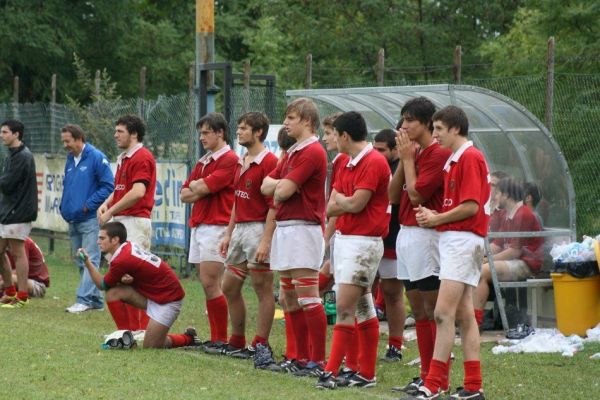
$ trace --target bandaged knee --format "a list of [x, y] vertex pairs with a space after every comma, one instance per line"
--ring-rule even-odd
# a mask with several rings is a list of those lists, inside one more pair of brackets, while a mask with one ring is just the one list
[[356, 319], [359, 324], [373, 318], [376, 318], [376, 311], [374, 306], [373, 299], [371, 293], [365, 293], [358, 301], [356, 311]]

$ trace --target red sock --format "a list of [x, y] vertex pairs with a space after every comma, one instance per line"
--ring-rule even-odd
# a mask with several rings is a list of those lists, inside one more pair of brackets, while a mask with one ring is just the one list
[[368, 379], [373, 379], [375, 376], [375, 370], [377, 358], [377, 351], [379, 335], [379, 322], [377, 318], [372, 318], [358, 324], [358, 332], [360, 344], [359, 367], [359, 374]]
[[285, 327], [286, 345], [285, 357], [290, 360], [293, 359], [297, 359], [296, 342], [293, 326], [291, 313], [287, 312], [284, 312]]
[[401, 350], [403, 342], [403, 337], [401, 336], [390, 336], [388, 339], [388, 345], [394, 346], [395, 347], [399, 350]]
[[308, 329], [308, 334], [310, 342], [310, 360], [316, 362], [322, 362], [325, 360], [327, 328], [327, 323], [323, 305], [319, 303], [311, 307], [304, 310], [304, 313]]
[[327, 371], [332, 372], [334, 376], [337, 376], [341, 364], [344, 357], [347, 353], [349, 346], [351, 346], [352, 337], [354, 333], [355, 329], [354, 325], [346, 325], [336, 324], [333, 329], [333, 334], [328, 362], [324, 369]]
[[253, 338], [252, 345], [255, 348], [258, 343], [262, 344], [266, 346], [268, 345], [268, 341], [267, 339], [257, 335]]
[[128, 329], [129, 324], [128, 311], [123, 302], [119, 301], [114, 301], [106, 303], [110, 313], [115, 323], [118, 330], [123, 330]]
[[229, 339], [229, 345], [239, 349], [244, 348], [246, 345], [246, 340], [245, 336], [241, 335], [236, 335], [232, 334]]
[[425, 380], [429, 371], [431, 360], [433, 355], [434, 343], [435, 339], [431, 328], [429, 320], [416, 320], [416, 330], [417, 342], [421, 363], [421, 369], [420, 376], [422, 380]]
[[482, 379], [480, 361], [478, 360], [473, 360], [471, 361], [465, 361], [464, 364], [465, 377], [464, 378], [464, 389], [471, 392], [476, 392], [480, 390], [482, 385]]
[[356, 323], [353, 327], [353, 333], [351, 341], [351, 345], [347, 348], [345, 362], [345, 366], [353, 370], [354, 371], [358, 371], [359, 367], [359, 356], [360, 344], [358, 332]]
[[9, 286], [4, 288], [4, 293], [6, 296], [15, 297], [17, 293], [16, 286], [14, 285]]
[[29, 296], [27, 291], [18, 291], [16, 295], [16, 298], [20, 300], [25, 301], [27, 300]]
[[141, 310], [140, 308], [138, 316], [139, 318], [139, 327], [138, 329], [142, 330], [146, 330], [150, 319], [145, 310]]
[[482, 309], [476, 309], [474, 310], [475, 316], [475, 318], [477, 322], [478, 326], [481, 326], [483, 322], [484, 316], [484, 310]]
[[227, 339], [228, 308], [226, 299], [224, 295], [206, 301], [209, 318], [213, 320], [211, 326], [211, 341], [215, 342], [218, 341], [225, 343]]
[[183, 347], [184, 346], [191, 345], [193, 341], [193, 337], [189, 335], [183, 334], [168, 334], [167, 336], [170, 338], [171, 342], [171, 348]]
[[296, 360], [309, 360], [309, 349], [308, 328], [304, 312], [301, 308], [290, 313], [292, 324], [293, 332], [296, 344]]
[[450, 356], [447, 361], [446, 364], [446, 372], [444, 376], [442, 378], [440, 386], [442, 390], [447, 391], [450, 389], [449, 375], [451, 368], [452, 361]]
[[125, 308], [126, 308], [128, 317], [127, 329], [130, 330], [134, 331], [139, 329], [140, 321], [140, 312], [139, 314], [140, 309], [126, 303], [123, 303]]
[[448, 372], [447, 365], [446, 363], [436, 359], [432, 359], [430, 365], [429, 372], [425, 381], [425, 386], [433, 393], [437, 393], [441, 386], [441, 382], [443, 378]]
[[321, 273], [319, 273], [318, 278], [318, 285], [319, 291], [325, 290], [324, 289], [328, 286], [332, 276], [330, 274], [329, 276]]

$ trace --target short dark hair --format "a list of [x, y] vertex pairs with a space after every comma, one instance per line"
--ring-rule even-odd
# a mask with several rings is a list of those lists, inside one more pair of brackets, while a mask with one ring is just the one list
[[209, 112], [200, 119], [196, 125], [196, 129], [201, 129], [203, 125], [207, 125], [210, 129], [216, 132], [219, 131], [223, 131], [223, 138], [227, 144], [230, 144], [230, 140], [228, 132], [228, 123], [223, 114], [215, 112]]
[[469, 124], [467, 116], [465, 112], [459, 107], [452, 105], [450, 105], [436, 112], [435, 113], [432, 118], [432, 121], [439, 121], [443, 123], [448, 129], [455, 128], [459, 128], [459, 135], [464, 136], [468, 136], [468, 132]]
[[25, 128], [22, 122], [17, 120], [7, 120], [3, 122], [0, 126], [7, 126], [9, 129], [13, 134], [17, 133], [18, 135], [19, 140], [22, 140], [24, 133]]
[[338, 132], [341, 136], [345, 132], [350, 136], [352, 140], [356, 142], [366, 140], [368, 133], [366, 123], [364, 119], [360, 113], [354, 111], [350, 111], [344, 113], [337, 118], [334, 123], [334, 127]]
[[116, 125], [122, 125], [126, 127], [127, 131], [131, 134], [136, 133], [138, 142], [142, 142], [146, 132], [146, 125], [143, 119], [136, 115], [132, 114], [129, 114], [122, 116], [117, 120]]
[[67, 124], [61, 129], [61, 133], [70, 133], [75, 140], [79, 139], [83, 142], [85, 142], [85, 135], [83, 130], [79, 125], [73, 124]]
[[534, 182], [526, 182], [524, 185], [523, 199], [524, 199], [528, 196], [532, 196], [532, 203], [533, 207], [536, 207], [539, 203], [541, 201], [542, 195], [540, 187]]
[[396, 135], [394, 130], [388, 128], [380, 131], [376, 134], [373, 140], [375, 142], [377, 142], [386, 143], [389, 149], [392, 150], [396, 148]]
[[262, 133], [259, 138], [260, 142], [264, 142], [267, 136], [269, 128], [269, 120], [267, 116], [263, 113], [259, 112], [248, 112], [239, 117], [237, 123], [245, 123], [251, 127], [253, 133], [257, 132], [257, 131], [262, 129]]
[[509, 173], [508, 175], [506, 172], [499, 170], [497, 171], [491, 172], [490, 175], [498, 179], [498, 180], [509, 177]]
[[106, 231], [107, 236], [110, 238], [118, 237], [121, 244], [126, 242], [127, 238], [127, 231], [124, 225], [120, 222], [116, 221], [112, 221], [105, 224], [100, 227], [100, 229]]
[[296, 143], [296, 139], [289, 136], [285, 127], [283, 127], [279, 130], [277, 139], [279, 147], [283, 150], [286, 151], [293, 145]]
[[506, 195], [510, 198], [516, 201], [520, 201], [524, 199], [524, 191], [523, 182], [517, 178], [511, 177], [507, 177], [498, 181], [497, 188], [499, 192]]
[[339, 116], [343, 114], [343, 112], [335, 112], [337, 113], [330, 114], [325, 117], [322, 122], [323, 127], [328, 127], [328, 126], [333, 128], [333, 125], [335, 121]]
[[406, 118], [411, 118], [417, 120], [423, 124], [428, 126], [431, 131], [433, 127], [432, 124], [432, 118], [436, 111], [436, 108], [432, 101], [425, 97], [422, 96], [411, 99], [405, 103], [401, 110], [401, 117]]

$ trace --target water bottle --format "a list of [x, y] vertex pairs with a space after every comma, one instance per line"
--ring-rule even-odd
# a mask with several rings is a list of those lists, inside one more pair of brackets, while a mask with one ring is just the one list
[[328, 291], [324, 293], [324, 307], [328, 325], [334, 325], [336, 322], [336, 295], [335, 291]]

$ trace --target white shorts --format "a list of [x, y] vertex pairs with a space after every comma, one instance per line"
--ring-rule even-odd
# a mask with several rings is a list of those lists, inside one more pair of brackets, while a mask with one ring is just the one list
[[[256, 253], [264, 233], [265, 223], [261, 222], [247, 222], [236, 224], [232, 233], [231, 240], [229, 245], [227, 257], [225, 261], [226, 265], [238, 265], [248, 261], [248, 265], [256, 265]], [[264, 264], [268, 264], [268, 258]]]
[[114, 220], [122, 223], [125, 227], [127, 231], [127, 240], [131, 241], [146, 250], [151, 250], [152, 227], [150, 218], [137, 217], [133, 216], [114, 216]]
[[431, 276], [438, 276], [440, 272], [439, 232], [434, 229], [429, 229], [411, 226], [402, 226], [396, 241], [396, 246], [398, 273], [397, 278], [405, 280], [416, 281], [427, 278]]
[[182, 305], [182, 300], [177, 301], [164, 304], [159, 304], [147, 298], [147, 305], [146, 312], [149, 317], [150, 318], [155, 321], [166, 327], [171, 327], [177, 318], [180, 312]]
[[378, 271], [380, 279], [397, 279], [397, 272], [398, 268], [396, 259], [387, 258], [383, 256], [379, 264]]
[[284, 271], [293, 269], [306, 268], [318, 271], [320, 268], [323, 260], [325, 244], [324, 243], [323, 232], [320, 225], [314, 224], [307, 224], [306, 221], [299, 221], [295, 220], [278, 222], [273, 237], [270, 256], [270, 262], [271, 270], [276, 271]]
[[440, 256], [440, 280], [449, 280], [458, 281], [476, 287], [479, 283], [481, 272], [484, 253], [484, 238], [471, 232], [461, 231], [447, 231], [441, 233], [439, 242]]
[[23, 241], [28, 237], [32, 229], [32, 223], [18, 223], [16, 224], [0, 224], [0, 238], [7, 239], [15, 239]]
[[497, 276], [499, 281], [521, 281], [525, 280], [533, 274], [526, 262], [521, 259], [514, 259], [510, 260], [495, 261], [494, 265], [496, 266], [500, 263], [504, 263], [506, 267], [503, 272], [501, 269], [497, 269]]
[[334, 265], [336, 283], [343, 284], [349, 284], [363, 287], [370, 288], [375, 278], [384, 251], [382, 238], [378, 237], [343, 235], [336, 233], [335, 245], [334, 252], [335, 266]]
[[192, 228], [190, 235], [190, 244], [188, 260], [189, 263], [197, 264], [203, 262], [216, 262], [225, 263], [225, 258], [220, 255], [220, 246], [226, 232], [227, 226], [223, 225], [199, 225], [199, 226]]

